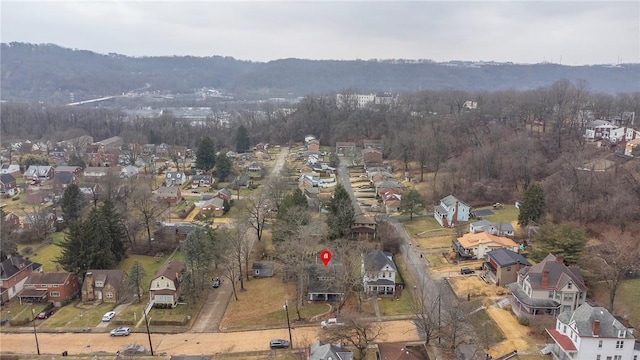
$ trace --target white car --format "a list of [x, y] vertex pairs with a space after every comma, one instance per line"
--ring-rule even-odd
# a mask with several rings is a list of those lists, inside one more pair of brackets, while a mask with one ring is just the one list
[[126, 327], [118, 327], [120, 328], [116, 328], [110, 331], [110, 335], [113, 336], [129, 336], [130, 334], [130, 328]]
[[105, 313], [102, 318], [103, 323], [104, 322], [108, 322], [116, 316], [116, 313], [114, 311], [110, 311], [110, 312]]
[[326, 329], [332, 326], [344, 325], [342, 324], [344, 323], [337, 322], [339, 321], [335, 318], [329, 318], [331, 319], [323, 320], [321, 323], [321, 327], [324, 329]]

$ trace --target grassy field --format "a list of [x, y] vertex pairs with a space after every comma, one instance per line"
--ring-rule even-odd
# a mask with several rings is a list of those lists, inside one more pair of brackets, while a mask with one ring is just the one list
[[503, 333], [494, 320], [487, 314], [486, 310], [481, 310], [469, 316], [469, 320], [474, 329], [477, 336], [478, 343], [484, 348], [486, 349], [505, 340]]
[[114, 309], [115, 304], [109, 303], [103, 303], [97, 306], [91, 305], [85, 305], [82, 303], [76, 303], [61, 308], [50, 318], [43, 322], [41, 327], [46, 328], [64, 327], [73, 328], [93, 327], [100, 323], [102, 317], [105, 313]]
[[62, 248], [56, 244], [58, 244], [64, 240], [65, 232], [57, 232], [52, 235], [52, 243], [45, 245], [33, 244], [19, 245], [18, 249], [21, 255], [26, 247], [31, 247], [33, 252], [27, 256], [29, 260], [43, 265], [43, 271], [48, 272], [63, 271], [55, 260], [60, 257], [62, 253]]
[[493, 211], [493, 215], [484, 216], [483, 219], [493, 222], [513, 223], [515, 221], [517, 225], [517, 220], [519, 213], [519, 209], [512, 205], [504, 205], [504, 209], [494, 209], [490, 206], [476, 209], [472, 209], [475, 210], [488, 209]]
[[[628, 279], [630, 280], [625, 280], [621, 283], [617, 292], [614, 307], [615, 315], [624, 315], [628, 316], [631, 324], [637, 327], [640, 323], [640, 300], [640, 279]], [[609, 292], [605, 285], [602, 282], [591, 288], [595, 302], [601, 306], [608, 307], [609, 298], [608, 297]]]

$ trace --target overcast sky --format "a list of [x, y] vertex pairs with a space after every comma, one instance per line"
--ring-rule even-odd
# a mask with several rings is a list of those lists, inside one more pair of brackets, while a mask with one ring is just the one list
[[378, 1], [282, 1], [278, 2], [256, 1], [57, 1], [1, 0], [1, 41], [8, 42], [53, 43], [65, 47], [89, 50], [101, 53], [113, 52], [131, 56], [181, 55], [205, 56], [220, 55], [246, 60], [265, 61], [286, 58], [321, 59], [429, 59], [437, 61], [461, 60], [530, 63], [551, 62], [569, 65], [631, 63], [640, 63], [640, 1], [510, 1], [441, 1], [382, 2]]

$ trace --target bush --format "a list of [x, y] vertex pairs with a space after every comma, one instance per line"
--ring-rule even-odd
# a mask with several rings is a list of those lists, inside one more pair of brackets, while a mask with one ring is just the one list
[[524, 326], [528, 326], [530, 325], [530, 321], [529, 318], [523, 316], [519, 316], [521, 317], [518, 317], [518, 322], [519, 324]]

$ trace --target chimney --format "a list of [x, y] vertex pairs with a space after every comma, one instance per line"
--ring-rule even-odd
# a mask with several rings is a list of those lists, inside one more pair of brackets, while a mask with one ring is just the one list
[[557, 255], [556, 258], [556, 262], [562, 264], [564, 264], [564, 256], [562, 255]]
[[593, 324], [592, 333], [593, 331], [593, 336], [599, 336], [599, 331], [600, 321], [598, 320], [594, 320]]
[[455, 208], [454, 213], [452, 219], [451, 225], [453, 226], [457, 225], [458, 221], [458, 217], [459, 203], [457, 200], [455, 203]]
[[544, 271], [542, 274], [541, 286], [548, 286], [549, 280], [549, 273], [548, 271]]

